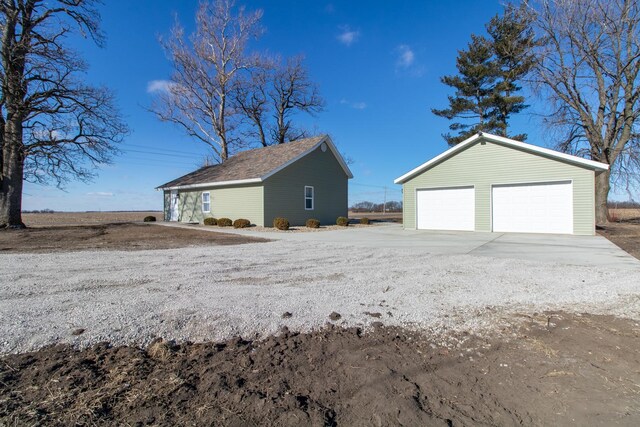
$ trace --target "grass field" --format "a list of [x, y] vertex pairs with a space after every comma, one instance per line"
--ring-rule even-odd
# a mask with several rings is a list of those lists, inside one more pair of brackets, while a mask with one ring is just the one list
[[614, 222], [640, 219], [640, 208], [609, 208], [609, 219]]
[[163, 220], [163, 213], [160, 211], [119, 211], [117, 212], [66, 212], [44, 213], [23, 213], [22, 217], [25, 224], [29, 227], [56, 226], [83, 225], [96, 225], [114, 223], [122, 223], [143, 221], [144, 217], [150, 215], [155, 216], [157, 221]]

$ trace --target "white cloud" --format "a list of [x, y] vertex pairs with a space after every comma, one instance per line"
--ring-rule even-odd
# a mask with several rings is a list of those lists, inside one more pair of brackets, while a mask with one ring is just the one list
[[398, 55], [397, 60], [397, 66], [401, 68], [405, 68], [405, 69], [410, 67], [414, 64], [415, 60], [415, 55], [412, 49], [408, 45], [400, 45], [395, 49]]
[[174, 83], [168, 80], [152, 80], [147, 83], [147, 93], [169, 92], [171, 87]]
[[352, 108], [355, 109], [362, 110], [368, 107], [366, 103], [361, 101], [359, 102], [352, 102], [344, 98], [343, 98], [338, 102], [343, 105], [347, 105]]
[[396, 73], [413, 77], [422, 77], [425, 72], [425, 67], [418, 62], [414, 50], [408, 45], [402, 44], [397, 46], [394, 52], [396, 56]]
[[340, 28], [342, 32], [336, 37], [343, 45], [349, 46], [358, 40], [359, 36], [360, 36], [360, 32], [356, 30], [351, 30], [348, 26], [344, 26]]
[[90, 192], [86, 194], [90, 196], [107, 197], [111, 197], [115, 196], [115, 194], [111, 192]]

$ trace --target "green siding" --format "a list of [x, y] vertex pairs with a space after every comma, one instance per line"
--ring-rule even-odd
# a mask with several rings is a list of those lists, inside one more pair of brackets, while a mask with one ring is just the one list
[[164, 191], [163, 197], [164, 203], [163, 209], [164, 215], [164, 220], [169, 222], [170, 218], [169, 208], [170, 206], [170, 191]]
[[[206, 188], [195, 190], [179, 190], [179, 222], [202, 222], [205, 217], [213, 217], [217, 218], [226, 217], [233, 220], [241, 218], [248, 219], [253, 225], [264, 226], [263, 195], [263, 186], [255, 185], [238, 185], [234, 186]], [[211, 213], [202, 213], [201, 196], [202, 192], [210, 192]], [[165, 190], [165, 207], [169, 204], [168, 199], [170, 192]], [[164, 217], [168, 218], [167, 212]]]
[[[335, 224], [337, 216], [347, 216], [348, 208], [348, 177], [330, 149], [323, 152], [318, 148], [301, 159], [293, 163], [264, 181], [264, 198], [265, 202], [264, 221], [267, 226], [271, 226], [275, 217], [284, 217], [288, 219], [291, 225], [302, 225], [310, 218], [316, 218], [323, 224]], [[305, 210], [304, 186], [313, 186], [315, 197], [313, 210]]]
[[403, 184], [403, 226], [408, 229], [416, 229], [416, 189], [474, 185], [476, 193], [476, 231], [491, 231], [491, 184], [508, 184], [573, 180], [574, 234], [593, 235], [595, 231], [594, 186], [594, 171], [574, 165], [489, 141], [475, 144], [409, 180]]

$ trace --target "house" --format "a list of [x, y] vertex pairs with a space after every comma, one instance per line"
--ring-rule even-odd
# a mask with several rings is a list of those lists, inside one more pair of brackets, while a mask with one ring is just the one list
[[337, 216], [346, 216], [348, 211], [348, 180], [353, 176], [346, 163], [329, 137], [325, 135], [297, 140], [288, 143], [240, 152], [221, 164], [203, 167], [193, 172], [162, 185], [156, 188], [164, 192], [164, 216], [166, 221], [201, 222], [207, 217], [236, 219], [243, 218], [258, 226], [272, 226], [274, 217], [286, 217], [292, 225], [303, 225], [307, 219], [314, 218], [325, 224], [335, 224]]
[[479, 133], [399, 177], [394, 182], [403, 186], [403, 225], [407, 229], [455, 230], [506, 232], [549, 233], [587, 235], [595, 235], [595, 176], [608, 169], [608, 165], [502, 137], [484, 133]]

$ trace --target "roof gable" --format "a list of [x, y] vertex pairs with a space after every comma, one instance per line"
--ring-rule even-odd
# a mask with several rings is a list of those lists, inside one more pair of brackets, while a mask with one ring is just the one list
[[605, 164], [545, 148], [503, 137], [486, 133], [478, 133], [410, 171], [394, 180], [394, 183], [401, 184], [406, 182], [421, 173], [452, 157], [474, 144], [484, 141], [489, 141], [504, 146], [543, 156], [555, 160], [575, 165], [581, 167], [597, 171], [607, 170], [609, 166]]
[[159, 186], [158, 189], [173, 189], [207, 187], [240, 184], [258, 183], [302, 158], [316, 149], [325, 142], [349, 178], [354, 177], [329, 136], [323, 135], [294, 141], [287, 143], [240, 152], [221, 164], [203, 167], [197, 170]]

